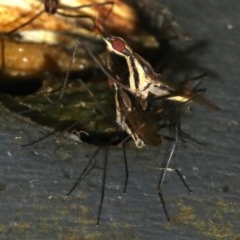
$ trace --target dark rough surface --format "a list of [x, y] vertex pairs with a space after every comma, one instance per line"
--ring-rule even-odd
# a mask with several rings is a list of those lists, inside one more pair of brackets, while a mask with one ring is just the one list
[[63, 196], [71, 187], [87, 160], [86, 155], [92, 155], [94, 147], [83, 144], [77, 144], [62, 135], [58, 135], [47, 139], [36, 145], [24, 148], [19, 145], [34, 140], [47, 131], [37, 126], [16, 118], [1, 107], [0, 128], [1, 141], [0, 148], [0, 239], [170, 239], [240, 239], [240, 220], [239, 199], [240, 195], [239, 180], [240, 167], [239, 162], [239, 93], [238, 84], [240, 73], [239, 63], [240, 49], [239, 45], [240, 39], [239, 29], [240, 21], [239, 9], [240, 5], [238, 0], [227, 1], [209, 0], [201, 1], [167, 0], [162, 2], [170, 7], [182, 27], [191, 37], [191, 41], [206, 40], [209, 44], [201, 53], [197, 53], [201, 65], [213, 71], [217, 77], [209, 79], [203, 84], [208, 88], [209, 97], [221, 107], [221, 112], [212, 112], [197, 106], [193, 108], [191, 116], [187, 116], [187, 130], [200, 140], [208, 144], [201, 146], [191, 143], [186, 146], [179, 146], [175, 158], [175, 163], [182, 168], [194, 193], [187, 193], [174, 173], [168, 174], [164, 187], [165, 199], [173, 222], [167, 223], [156, 192], [158, 173], [158, 168], [163, 158], [163, 147], [138, 151], [132, 146], [128, 146], [128, 153], [130, 177], [126, 195], [122, 193], [124, 173], [121, 150], [116, 148], [110, 151], [105, 203], [104, 202], [100, 226], [95, 226], [100, 190], [101, 171], [97, 170], [92, 172], [70, 197]]

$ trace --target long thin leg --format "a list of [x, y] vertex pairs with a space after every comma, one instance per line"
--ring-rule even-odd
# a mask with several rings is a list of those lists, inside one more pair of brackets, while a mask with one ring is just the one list
[[66, 87], [69, 78], [70, 72], [70, 70], [75, 58], [79, 45], [81, 45], [85, 48], [87, 52], [96, 64], [107, 77], [115, 82], [124, 89], [130, 90], [129, 89], [129, 88], [125, 86], [125, 85], [121, 83], [111, 75], [111, 73], [106, 69], [105, 69], [89, 48], [87, 44], [84, 41], [78, 40], [74, 48], [74, 49], [71, 60], [68, 67], [69, 71], [67, 71], [61, 90], [58, 101], [62, 101], [61, 100], [63, 97]]
[[70, 72], [71, 67], [74, 62], [76, 53], [77, 53], [77, 50], [78, 48], [81, 43], [82, 42], [78, 41], [75, 46], [74, 49], [71, 60], [68, 67], [69, 70], [67, 72], [62, 86], [58, 101], [60, 102], [63, 97], [66, 87], [67, 83], [69, 78]]
[[185, 187], [186, 187], [189, 192], [193, 192], [192, 191], [188, 185], [185, 179], [180, 170], [181, 169], [177, 169], [177, 167], [175, 170], [178, 175], [183, 183]]
[[126, 193], [126, 191], [128, 180], [129, 175], [128, 166], [126, 152], [126, 148], [124, 143], [122, 146], [124, 159], [125, 171], [125, 180], [123, 193]]
[[23, 28], [32, 22], [45, 12], [44, 8], [43, 10], [42, 10], [37, 14], [33, 17], [25, 22], [19, 26], [13, 29], [8, 32], [7, 32], [3, 35], [6, 36], [10, 35], [15, 32], [22, 28]]
[[168, 221], [170, 221], [170, 219], [166, 206], [163, 196], [162, 190], [162, 186], [166, 175], [166, 173], [169, 167], [169, 165], [175, 151], [178, 141], [178, 132], [176, 127], [175, 132], [175, 136], [176, 134], [175, 140], [173, 145], [169, 156], [165, 166], [164, 166], [162, 174], [160, 176], [158, 186], [158, 194], [161, 202], [163, 206], [164, 212], [166, 216]]
[[106, 174], [107, 169], [108, 157], [108, 147], [106, 147], [105, 150], [104, 165], [103, 173], [102, 178], [102, 186], [101, 195], [99, 207], [97, 220], [96, 225], [99, 225], [100, 218], [102, 209], [102, 205], [104, 200], [105, 194], [105, 190]]
[[54, 130], [49, 133], [41, 137], [36, 140], [33, 141], [29, 143], [19, 145], [22, 147], [27, 147], [33, 145], [42, 141], [48, 137], [49, 137], [57, 133], [59, 131], [56, 130]]
[[0, 71], [3, 72], [5, 71], [5, 42], [3, 37], [1, 40], [1, 51], [2, 65]]
[[88, 163], [81, 173], [80, 175], [72, 187], [66, 195], [70, 195], [72, 192], [81, 182], [94, 167], [96, 163], [96, 162], [95, 158], [99, 151], [100, 151], [101, 147], [100, 147], [98, 148], [97, 148], [93, 155], [90, 159]]

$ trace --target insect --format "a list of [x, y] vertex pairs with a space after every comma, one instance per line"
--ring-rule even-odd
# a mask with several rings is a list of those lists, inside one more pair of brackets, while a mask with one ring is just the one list
[[[162, 187], [167, 170], [173, 170], [168, 168], [177, 144], [179, 140], [180, 128], [178, 120], [174, 119], [175, 123], [171, 119], [180, 110], [174, 105], [166, 107], [164, 102], [163, 107], [152, 110], [148, 109], [148, 110], [142, 108], [135, 96], [123, 89], [115, 88], [115, 102], [116, 120], [121, 130], [109, 139], [110, 140], [106, 145], [102, 144], [102, 148], [105, 148], [105, 153], [103, 165], [102, 187], [99, 207], [98, 210], [97, 220], [96, 224], [99, 224], [103, 204], [105, 193], [106, 174], [108, 161], [108, 146], [115, 145], [122, 146], [124, 159], [126, 177], [124, 187], [124, 192], [126, 192], [127, 183], [129, 174], [125, 146], [126, 141], [132, 138], [139, 149], [146, 145], [150, 145], [157, 146], [161, 144], [163, 138], [170, 139], [174, 142], [168, 160], [162, 169], [162, 174], [160, 175], [158, 187], [158, 193], [167, 218], [170, 222], [170, 219], [163, 196]], [[89, 172], [93, 170], [96, 165], [96, 156], [100, 148], [98, 148], [95, 152], [67, 195], [70, 195], [77, 186], [86, 177]], [[162, 129], [173, 129], [175, 135], [171, 136], [164, 136], [160, 133]], [[188, 190], [191, 191], [179, 169], [174, 169]], [[131, 110], [129, 111], [124, 101], [126, 94], [131, 105]]]
[[145, 104], [147, 99], [150, 95], [157, 97], [163, 97], [173, 101], [186, 102], [190, 100], [215, 110], [219, 109], [216, 105], [212, 103], [200, 95], [195, 93], [186, 87], [175, 84], [165, 79], [161, 74], [157, 74], [149, 63], [139, 55], [132, 50], [122, 38], [117, 37], [109, 35], [110, 36], [103, 36], [103, 40], [106, 42], [108, 51], [125, 59], [128, 67], [129, 72], [128, 83], [129, 91], [141, 99], [142, 99]]
[[[82, 43], [94, 60], [107, 76], [113, 82], [115, 95], [115, 103], [116, 121], [122, 132], [127, 133], [128, 137], [124, 138], [118, 137], [117, 144], [123, 144], [124, 159], [126, 172], [125, 191], [128, 177], [128, 170], [125, 149], [125, 143], [126, 139], [132, 138], [137, 148], [141, 148], [147, 145], [159, 146], [164, 138], [174, 142], [168, 158], [163, 168], [159, 178], [158, 187], [158, 194], [166, 216], [170, 222], [170, 218], [163, 196], [162, 187], [167, 171], [172, 170], [169, 166], [177, 145], [180, 140], [189, 137], [181, 130], [181, 112], [184, 104], [190, 101], [196, 102], [209, 108], [217, 110], [217, 106], [206, 99], [199, 94], [200, 90], [196, 88], [191, 89], [187, 87], [193, 81], [184, 81], [178, 84], [174, 84], [164, 79], [164, 77], [155, 73], [150, 64], [138, 54], [134, 52], [122, 38], [109, 35], [103, 30], [103, 25], [97, 20], [93, 18], [94, 24], [93, 30], [101, 34], [104, 42], [106, 43], [108, 52], [121, 57], [126, 60], [127, 64], [120, 71], [115, 71], [114, 60], [109, 59], [106, 67], [102, 66], [86, 45]], [[76, 187], [96, 165], [95, 157], [98, 152], [97, 150], [92, 157], [67, 195], [71, 194]], [[98, 212], [97, 223], [99, 225], [100, 216], [105, 194], [105, 188], [106, 172], [108, 160], [106, 149], [104, 160], [104, 166], [102, 184], [101, 198]], [[174, 169], [187, 189], [191, 191], [179, 169]], [[171, 135], [166, 137], [161, 130], [167, 130]]]
[[[0, 92], [9, 93], [15, 96], [22, 95], [16, 100], [10, 96], [0, 98], [4, 105], [13, 110], [24, 114], [24, 116], [31, 111], [39, 113], [35, 119], [33, 113], [28, 116], [41, 124], [49, 124], [54, 127], [58, 124], [52, 124], [53, 121], [57, 122], [64, 118], [51, 111], [54, 116], [49, 116], [49, 120], [39, 119], [46, 115], [39, 112], [50, 111], [45, 109], [49, 102], [45, 99], [41, 100], [41, 107], [37, 95], [46, 97], [50, 102], [55, 100], [55, 94], [53, 90], [59, 88], [62, 84], [59, 78], [65, 75], [66, 71], [72, 73], [72, 77], [78, 76], [85, 80], [89, 81], [93, 90], [97, 84], [91, 84], [93, 74], [96, 70], [95, 65], [85, 52], [78, 48], [78, 55], [75, 56], [74, 62], [69, 71], [69, 64], [71, 56], [69, 52], [75, 42], [71, 37], [77, 34], [77, 37], [82, 36], [80, 31], [84, 28], [85, 32], [90, 33], [88, 26], [76, 27], [76, 22], [72, 24], [71, 20], [78, 20], [79, 15], [86, 15], [91, 12], [90, 16], [95, 15], [100, 16], [104, 21], [105, 26], [111, 25], [115, 33], [124, 30], [124, 34], [130, 39], [135, 29], [135, 25], [140, 21], [134, 9], [122, 2], [114, 1], [114, 6], [110, 5], [112, 1], [96, 1], [80, 2], [80, 6], [75, 1], [75, 6], [70, 0], [67, 4], [63, 1], [44, 1], [26, 1], [22, 10], [22, 1], [20, 6], [9, 6], [7, 1], [0, 4], [0, 12], [12, 13], [1, 19], [2, 43], [0, 48], [2, 53], [0, 59], [1, 71]], [[48, 33], [53, 33], [56, 39], [44, 40], [40, 33], [44, 33], [49, 37]], [[68, 17], [59, 18], [61, 13], [71, 14], [75, 16], [74, 18]], [[75, 122], [76, 116], [72, 116], [75, 111], [69, 111], [68, 112], [68, 118], [73, 118]], [[136, 32], [133, 39], [137, 39], [138, 45], [142, 42], [141, 36], [136, 36]], [[91, 50], [95, 53], [93, 48], [96, 44], [96, 35], [94, 32], [94, 44], [91, 43]], [[62, 31], [70, 38], [72, 45], [70, 44], [69, 39], [62, 39]], [[85, 95], [83, 98], [79, 94], [79, 101], [88, 102]], [[60, 25], [62, 30], [56, 35], [56, 25]], [[33, 56], [32, 52], [35, 52], [38, 57]], [[88, 126], [83, 128], [91, 131]], [[112, 6], [111, 14], [107, 16]], [[67, 109], [73, 106], [69, 103]], [[148, 35], [142, 37], [149, 39]], [[90, 121], [84, 121], [84, 125]], [[99, 52], [99, 45], [96, 50]], [[84, 108], [80, 110], [84, 113]], [[123, 25], [124, 28], [118, 27]], [[35, 16], [39, 13], [39, 17]], [[57, 77], [55, 80], [53, 76]], [[28, 95], [29, 93], [34, 95]]]
[[[121, 128], [129, 134], [134, 141], [137, 148], [142, 148], [145, 146], [157, 146], [161, 144], [164, 139], [173, 142], [172, 148], [168, 158], [161, 169], [161, 173], [159, 177], [158, 188], [158, 194], [166, 216], [168, 221], [170, 221], [170, 217], [163, 197], [162, 187], [167, 171], [175, 171], [189, 192], [192, 192], [178, 168], [173, 169], [169, 167], [172, 158], [179, 141], [184, 140], [191, 137], [182, 130], [180, 118], [181, 118], [181, 113], [184, 103], [180, 102], [176, 102], [166, 99], [156, 99], [154, 101], [148, 102], [148, 109], [143, 108], [141, 102], [142, 100], [129, 92], [120, 88], [115, 83], [115, 90], [116, 114], [117, 122]], [[164, 135], [165, 131], [166, 129], [169, 135]], [[130, 104], [131, 108], [128, 107]]]
[[[108, 52], [116, 57], [119, 57], [127, 63], [124, 69], [125, 76], [119, 71], [117, 71], [111, 58], [109, 61], [106, 68], [102, 67], [103, 71], [109, 79], [113, 81], [114, 86], [115, 100], [116, 121], [120, 129], [116, 134], [108, 135], [108, 140], [101, 146], [105, 148], [104, 168], [102, 180], [102, 189], [97, 221], [99, 223], [105, 192], [105, 185], [108, 156], [107, 147], [111, 144], [123, 145], [123, 150], [126, 173], [124, 192], [126, 190], [128, 175], [128, 170], [125, 149], [125, 145], [126, 141], [132, 138], [138, 148], [148, 145], [159, 145], [165, 137], [173, 140], [173, 145], [168, 159], [166, 163], [163, 167], [163, 171], [158, 184], [158, 193], [166, 215], [168, 220], [170, 220], [163, 197], [162, 190], [162, 185], [171, 160], [177, 144], [182, 135], [181, 126], [179, 118], [182, 106], [189, 101], [195, 101], [214, 109], [218, 107], [204, 98], [195, 91], [187, 86], [184, 82], [180, 84], [174, 84], [164, 79], [164, 77], [156, 73], [148, 62], [138, 54], [134, 52], [123, 38], [108, 35], [98, 23], [94, 19], [95, 25], [95, 30], [99, 32], [108, 47]], [[96, 161], [95, 157], [99, 150], [97, 150], [85, 168], [68, 194], [70, 194], [75, 188], [87, 175], [96, 165]], [[94, 134], [83, 134], [80, 138], [87, 142], [89, 139], [94, 138]], [[161, 131], [165, 129], [173, 132], [172, 136], [164, 136]], [[190, 190], [178, 169], [175, 169], [186, 187]], [[57, 13], [55, 5], [47, 8], [49, 12]], [[94, 54], [90, 51], [92, 55], [94, 60]]]

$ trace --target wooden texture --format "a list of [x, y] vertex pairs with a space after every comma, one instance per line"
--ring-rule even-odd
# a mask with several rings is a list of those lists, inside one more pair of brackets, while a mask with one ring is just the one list
[[[206, 144], [202, 145], [191, 143], [179, 146], [173, 162], [182, 169], [193, 192], [188, 193], [174, 172], [169, 173], [164, 184], [165, 199], [172, 221], [167, 222], [157, 194], [157, 187], [159, 168], [164, 158], [164, 146], [138, 151], [131, 144], [127, 148], [130, 176], [127, 193], [122, 193], [124, 181], [124, 169], [121, 149], [114, 148], [110, 151], [107, 175], [106, 195], [99, 227], [95, 225], [101, 188], [101, 169], [94, 170], [68, 198], [65, 195], [87, 162], [87, 157], [93, 153], [95, 147], [76, 143], [62, 135], [56, 135], [30, 147], [21, 147], [20, 144], [31, 142], [48, 131], [15, 117], [1, 107], [0, 122], [0, 239], [65, 239], [163, 239], [167, 240], [208, 239], [240, 239], [240, 193], [239, 182], [240, 167], [239, 160], [240, 150], [239, 111], [240, 101], [239, 94], [240, 18], [239, 11], [240, 5], [238, 0], [232, 0], [231, 2], [214, 0], [197, 1], [175, 0], [161, 1], [169, 6], [184, 30], [190, 37], [189, 43], [196, 43], [200, 40], [205, 40], [207, 44], [202, 50], [193, 53], [203, 67], [215, 73], [215, 77], [210, 77], [202, 84], [208, 88], [208, 97], [220, 106], [221, 111], [215, 112], [195, 106], [185, 120], [185, 128], [195, 137]], [[103, 155], [99, 155], [97, 160], [101, 160]]]

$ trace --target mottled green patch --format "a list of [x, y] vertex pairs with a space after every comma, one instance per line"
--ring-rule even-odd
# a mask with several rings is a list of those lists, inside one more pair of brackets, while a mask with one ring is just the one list
[[1, 224], [0, 225], [0, 232], [1, 234], [5, 234], [7, 231], [7, 227], [5, 225]]
[[165, 229], [171, 230], [172, 227], [177, 224], [186, 225], [184, 226], [190, 227], [196, 231], [197, 235], [204, 237], [204, 239], [223, 240], [227, 239], [231, 239], [235, 240], [240, 239], [240, 233], [235, 232], [234, 225], [238, 218], [240, 214], [237, 205], [224, 200], [220, 199], [215, 202], [205, 203], [201, 202], [196, 199], [198, 205], [198, 209], [193, 208], [185, 205], [183, 200], [178, 201], [177, 205], [179, 209], [177, 214], [172, 216], [172, 221], [163, 225]]
[[[84, 86], [76, 80], [66, 86], [62, 99], [59, 101], [62, 83], [62, 81], [54, 79], [44, 81], [41, 87], [36, 93], [24, 96], [18, 96], [14, 97], [9, 95], [0, 95], [0, 101], [7, 107], [13, 111], [38, 123], [41, 125], [51, 127], [58, 131], [67, 131], [88, 142], [95, 141], [97, 143], [102, 141], [109, 140], [110, 136], [114, 135], [117, 130], [117, 126], [115, 122], [114, 101], [113, 91], [106, 85], [106, 77], [99, 76], [99, 78], [91, 81], [91, 82]], [[91, 96], [88, 91], [90, 88], [94, 96]]]

